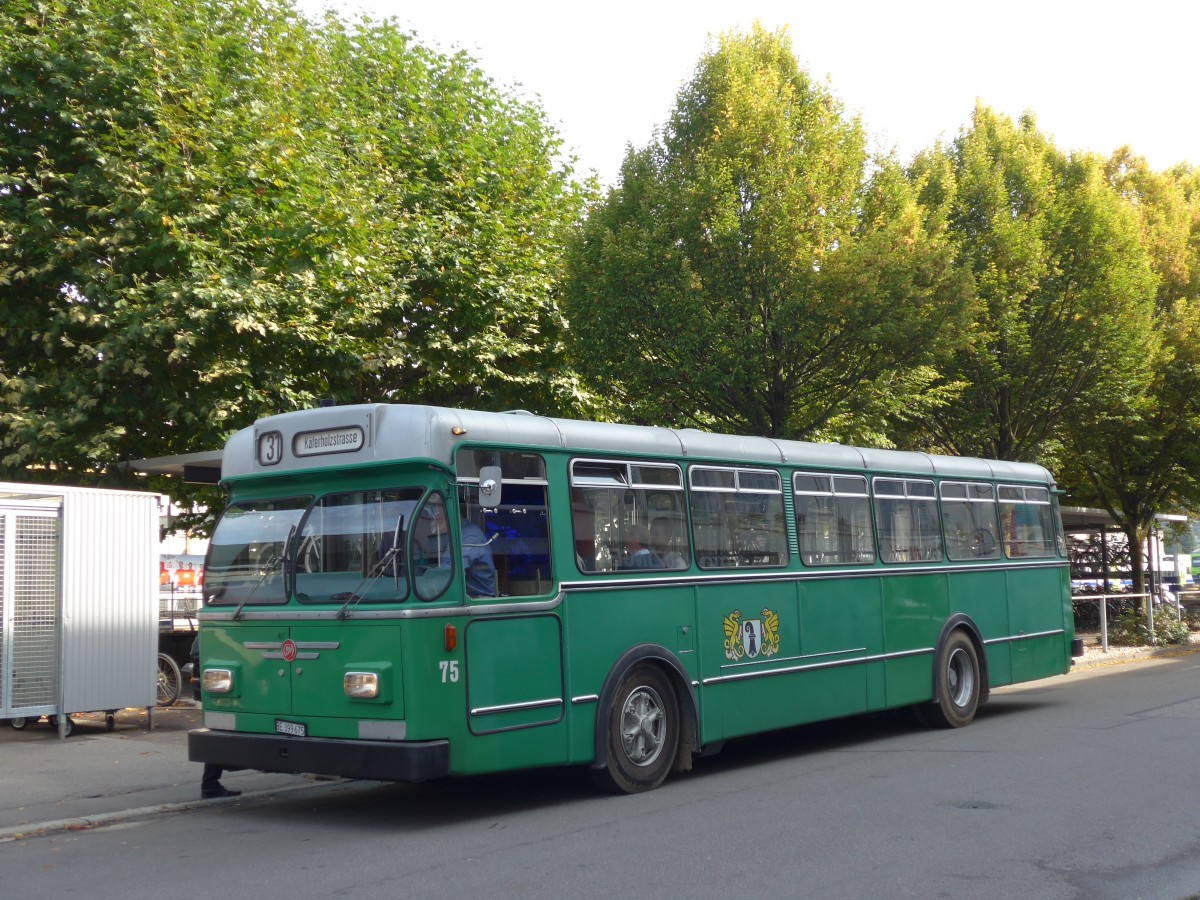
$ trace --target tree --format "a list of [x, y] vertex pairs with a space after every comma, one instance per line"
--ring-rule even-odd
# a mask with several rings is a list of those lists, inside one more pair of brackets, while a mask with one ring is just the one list
[[0, 350], [0, 478], [100, 480], [116, 460], [217, 447], [231, 431], [265, 414], [311, 405], [326, 395], [344, 402], [395, 399], [570, 410], [580, 395], [562, 349], [563, 318], [553, 295], [567, 234], [578, 220], [587, 191], [556, 158], [560, 141], [538, 107], [500, 92], [466, 55], [447, 56], [420, 46], [392, 22], [307, 21], [284, 0], [83, 0], [13, 0], [0, 13], [5, 39], [0, 66]]
[[359, 22], [353, 29], [330, 17], [323, 32], [328, 52], [342, 74], [336, 118], [339, 139], [354, 145], [362, 200], [358, 214], [371, 228], [360, 254], [379, 263], [368, 292], [359, 292], [351, 335], [366, 348], [354, 390], [360, 395], [499, 408], [527, 406], [546, 412], [578, 412], [588, 401], [565, 357], [565, 316], [558, 301], [565, 247], [593, 187], [580, 185], [556, 159], [562, 143], [537, 107], [500, 93], [465, 53], [447, 57], [419, 48], [392, 23]]
[[861, 122], [846, 117], [838, 100], [798, 66], [785, 31], [770, 33], [756, 25], [750, 34], [724, 34], [701, 60], [692, 81], [682, 89], [661, 138], [625, 157], [619, 185], [593, 208], [570, 260], [566, 293], [576, 359], [593, 384], [628, 419], [796, 438], [852, 430], [880, 433], [863, 415], [886, 417], [908, 406], [930, 379], [895, 377], [933, 359], [967, 308], [945, 241], [926, 225], [909, 186], [893, 159], [868, 160]]
[[[1139, 390], [1119, 398], [1117, 402], [1075, 422], [1068, 429], [1070, 452], [1064, 459], [1064, 479], [1073, 498], [1108, 509], [1135, 549], [1143, 546], [1158, 513], [1182, 508], [1200, 512], [1200, 175], [1184, 166], [1162, 174], [1151, 171], [1144, 160], [1122, 147], [1106, 165], [1108, 179], [1138, 218], [1142, 239], [1159, 280], [1151, 315], [1155, 337], [1148, 375]], [[1144, 564], [1141, 552], [1131, 554], [1135, 591], [1144, 591]]]
[[936, 222], [945, 221], [957, 251], [958, 263], [971, 280], [978, 302], [978, 317], [966, 342], [943, 372], [947, 378], [967, 385], [957, 401], [934, 410], [926, 425], [929, 443], [953, 453], [1003, 459], [1058, 462], [1064, 424], [1085, 419], [1138, 392], [1147, 375], [1156, 340], [1149, 325], [1155, 282], [1133, 213], [1107, 182], [1100, 159], [1090, 155], [1067, 156], [1057, 151], [1029, 114], [1016, 123], [977, 104], [970, 127], [948, 147], [937, 147], [917, 159], [911, 173], [919, 182], [922, 201]]

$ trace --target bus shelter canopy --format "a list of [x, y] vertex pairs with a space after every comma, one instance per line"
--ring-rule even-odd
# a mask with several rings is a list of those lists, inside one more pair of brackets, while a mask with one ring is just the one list
[[170, 475], [182, 478], [185, 483], [216, 484], [220, 482], [222, 454], [222, 450], [214, 450], [122, 462], [121, 467], [125, 470], [141, 475]]

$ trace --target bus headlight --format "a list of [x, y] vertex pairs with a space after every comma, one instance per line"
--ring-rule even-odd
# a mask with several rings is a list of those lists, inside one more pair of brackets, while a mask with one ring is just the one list
[[347, 697], [354, 699], [373, 699], [379, 696], [379, 677], [377, 673], [371, 672], [347, 672], [344, 676], [344, 691]]
[[205, 692], [216, 694], [223, 694], [230, 693], [233, 688], [233, 674], [230, 669], [216, 668], [204, 669], [202, 676], [202, 685]]

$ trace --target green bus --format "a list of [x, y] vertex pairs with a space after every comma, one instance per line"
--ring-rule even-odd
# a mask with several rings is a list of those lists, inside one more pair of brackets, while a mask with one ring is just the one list
[[257, 770], [407, 781], [529, 767], [588, 765], [602, 787], [625, 792], [648, 790], [732, 737], [871, 711], [910, 706], [930, 724], [955, 727], [969, 724], [992, 687], [1069, 672], [1074, 644], [1068, 566], [1052, 475], [1041, 466], [669, 429], [409, 405], [376, 404], [314, 409], [268, 417], [234, 435], [223, 450], [221, 482], [229, 497], [207, 551], [200, 645], [203, 725], [189, 734], [189, 759]]

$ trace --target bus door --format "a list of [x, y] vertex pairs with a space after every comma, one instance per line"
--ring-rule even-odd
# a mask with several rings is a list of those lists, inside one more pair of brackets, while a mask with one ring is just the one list
[[882, 646], [879, 578], [869, 574], [876, 557], [867, 479], [863, 476], [817, 472], [795, 472], [792, 487], [799, 552], [806, 576], [799, 584], [800, 663], [805, 673], [805, 718], [816, 719], [860, 712], [871, 706], [882, 705], [882, 676], [874, 679], [876, 697], [869, 701], [868, 665], [846, 661], [875, 653]]
[[[721, 738], [797, 723], [802, 703], [793, 662], [799, 650], [798, 620], [795, 582], [783, 573], [790, 560], [781, 479], [775, 470], [693, 465], [688, 469], [695, 557], [698, 568], [713, 577], [704, 579], [695, 592], [704, 645], [704, 681], [716, 688], [710, 693], [721, 712]], [[712, 720], [706, 711], [706, 726]]]
[[548, 488], [544, 459], [539, 454], [465, 447], [456, 456], [466, 603], [484, 608], [491, 603], [510, 611], [493, 615], [480, 608], [464, 630], [468, 725], [471, 734], [486, 735], [556, 724], [565, 718], [562, 622], [556, 612], [520, 611], [521, 606], [540, 606], [555, 590], [550, 558]]

